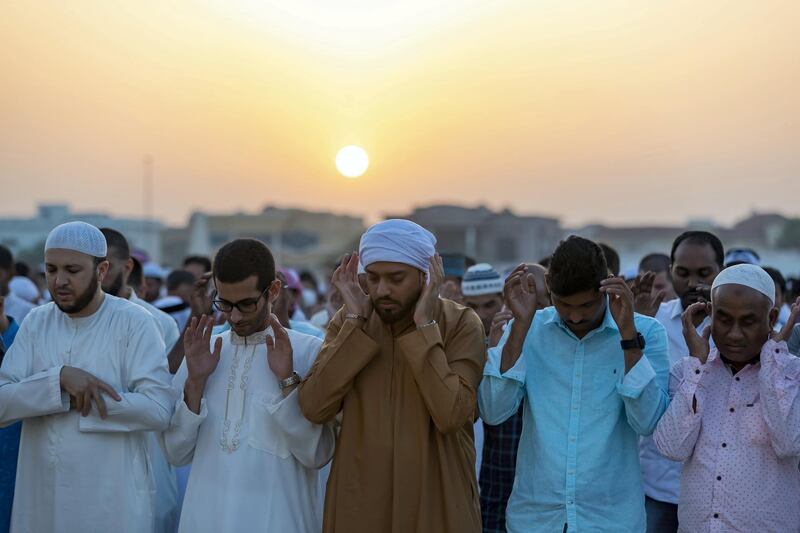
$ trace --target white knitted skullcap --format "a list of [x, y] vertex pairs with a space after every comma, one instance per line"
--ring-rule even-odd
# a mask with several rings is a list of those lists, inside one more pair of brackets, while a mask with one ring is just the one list
[[51, 249], [63, 249], [76, 251], [93, 257], [102, 258], [106, 257], [107, 253], [107, 243], [105, 238], [99, 229], [92, 225], [81, 221], [74, 221], [62, 224], [54, 228], [48, 236], [45, 245], [45, 252]]

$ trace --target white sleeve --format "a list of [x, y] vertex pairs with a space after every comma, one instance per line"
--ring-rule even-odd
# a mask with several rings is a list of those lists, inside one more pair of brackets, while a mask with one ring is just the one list
[[185, 359], [174, 377], [172, 385], [174, 397], [177, 397], [169, 426], [161, 435], [161, 443], [168, 461], [175, 466], [181, 466], [191, 463], [196, 445], [199, 430], [202, 423], [207, 417], [208, 413], [205, 398], [201, 399], [200, 414], [195, 414], [189, 409], [184, 400], [183, 390], [188, 374]]
[[29, 317], [21, 326], [12, 345], [4, 357], [0, 371], [0, 427], [4, 427], [21, 420], [35, 417], [68, 412], [70, 408], [69, 396], [60, 389], [60, 373], [63, 365], [58, 365], [49, 369], [34, 372], [31, 364], [34, 360], [32, 321]]

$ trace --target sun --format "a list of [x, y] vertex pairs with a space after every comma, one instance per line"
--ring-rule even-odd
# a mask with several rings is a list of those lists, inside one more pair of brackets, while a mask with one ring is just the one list
[[356, 178], [364, 174], [369, 165], [369, 158], [367, 152], [361, 147], [354, 145], [342, 147], [337, 154], [335, 163], [338, 171], [344, 176], [350, 178]]

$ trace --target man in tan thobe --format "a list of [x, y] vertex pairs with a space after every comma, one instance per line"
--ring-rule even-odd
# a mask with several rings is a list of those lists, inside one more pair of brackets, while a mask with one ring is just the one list
[[[435, 237], [425, 229], [407, 220], [389, 220], [371, 227], [361, 239], [359, 254], [346, 254], [332, 279], [345, 304], [328, 326], [325, 342], [309, 375], [300, 387], [299, 399], [304, 415], [313, 423], [326, 423], [342, 412], [342, 423], [327, 487], [323, 525], [323, 532], [468, 533], [480, 531], [481, 523], [475, 469], [475, 453], [472, 429], [476, 395], [485, 360], [484, 327], [475, 312], [438, 296], [443, 274], [441, 258], [435, 252]], [[357, 273], [359, 259], [365, 268], [368, 296], [359, 287]]]

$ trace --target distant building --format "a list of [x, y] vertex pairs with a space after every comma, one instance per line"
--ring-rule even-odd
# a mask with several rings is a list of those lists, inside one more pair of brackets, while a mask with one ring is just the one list
[[28, 218], [0, 218], [0, 244], [7, 246], [16, 254], [35, 258], [39, 261], [43, 260], [43, 247], [47, 236], [54, 227], [65, 222], [81, 220], [99, 227], [110, 227], [122, 232], [133, 246], [146, 250], [156, 261], [160, 260], [162, 223], [154, 220], [119, 218], [100, 213], [72, 213], [67, 204], [44, 204], [38, 206], [37, 216]]
[[495, 212], [485, 207], [470, 208], [451, 205], [434, 205], [415, 209], [411, 214], [387, 218], [405, 218], [413, 221], [432, 231], [437, 237], [437, 248], [440, 252], [451, 253], [462, 253], [480, 262], [490, 262], [497, 268], [503, 268], [527, 261], [537, 261], [551, 253], [563, 235], [559, 220], [552, 218], [516, 215], [509, 210]]
[[270, 247], [278, 264], [286, 267], [310, 268], [320, 275], [327, 277], [329, 268], [342, 255], [357, 248], [359, 239], [365, 228], [361, 218], [324, 212], [315, 212], [298, 209], [286, 209], [268, 207], [257, 213], [213, 214], [198, 212], [192, 213], [187, 228], [167, 228], [162, 232], [163, 252], [163, 264], [175, 267], [180, 266], [184, 257], [191, 254], [211, 256], [224, 244], [236, 238], [249, 237], [259, 239]]

